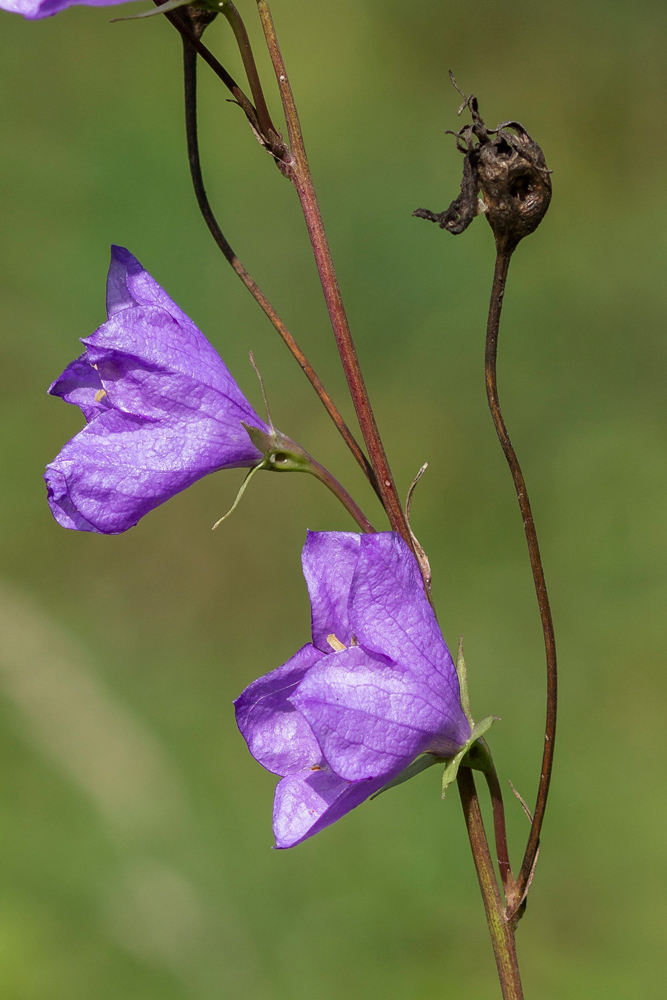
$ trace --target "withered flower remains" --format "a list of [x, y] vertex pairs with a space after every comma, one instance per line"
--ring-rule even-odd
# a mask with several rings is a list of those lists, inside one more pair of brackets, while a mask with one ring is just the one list
[[522, 239], [532, 233], [538, 227], [550, 204], [552, 193], [551, 177], [542, 150], [520, 123], [515, 121], [505, 121], [493, 129], [488, 129], [480, 114], [476, 97], [467, 97], [459, 110], [470, 109], [472, 122], [454, 133], [459, 151], [465, 156], [460, 194], [444, 212], [434, 213], [426, 209], [417, 209], [413, 215], [435, 222], [454, 235], [464, 232], [477, 214], [485, 214], [493, 231], [498, 248], [511, 253]]

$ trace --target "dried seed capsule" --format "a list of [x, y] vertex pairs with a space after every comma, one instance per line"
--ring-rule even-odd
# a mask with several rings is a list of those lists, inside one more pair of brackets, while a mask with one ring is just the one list
[[542, 150], [520, 123], [514, 121], [504, 122], [495, 129], [487, 129], [478, 109], [477, 98], [469, 96], [460, 109], [469, 108], [473, 122], [455, 133], [458, 148], [465, 156], [460, 194], [444, 212], [436, 213], [420, 208], [413, 215], [438, 223], [443, 228], [455, 235], [464, 231], [478, 213], [485, 213], [499, 247], [511, 253], [521, 240], [536, 229], [548, 209], [552, 193], [551, 177]]

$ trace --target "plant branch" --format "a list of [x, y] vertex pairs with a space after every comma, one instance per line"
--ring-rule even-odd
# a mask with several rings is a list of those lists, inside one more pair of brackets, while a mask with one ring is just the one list
[[301, 203], [327, 306], [343, 367], [371, 463], [376, 475], [382, 502], [393, 530], [399, 532], [414, 552], [414, 545], [382, 443], [359, 364], [344, 307], [309, 167], [296, 105], [276, 35], [272, 17], [267, 0], [257, 0], [259, 13], [280, 91], [290, 141], [291, 159], [285, 163], [285, 172], [294, 184]]
[[[183, 54], [186, 134], [189, 166], [196, 199], [201, 213], [218, 247], [229, 264], [258, 303], [287, 346], [313, 387], [335, 425], [371, 484], [377, 490], [374, 473], [364, 453], [349, 429], [310, 363], [266, 297], [236, 255], [223, 233], [212, 211], [203, 180], [198, 139], [197, 108], [197, 52], [188, 35], [183, 35]], [[191, 34], [203, 29], [194, 22]]]
[[311, 457], [311, 467], [308, 471], [327, 487], [342, 504], [364, 533], [375, 533], [375, 529], [369, 521], [363, 512], [350, 495], [333, 475], [319, 463]]
[[279, 139], [279, 133], [271, 119], [264, 95], [251, 46], [243, 20], [232, 0], [224, 0], [220, 5], [220, 11], [227, 19], [234, 33], [242, 59], [255, 105], [258, 121], [264, 134], [268, 136], [271, 132]]
[[547, 671], [547, 704], [544, 745], [538, 793], [530, 834], [515, 889], [516, 908], [520, 906], [528, 887], [539, 846], [540, 834], [546, 807], [553, 763], [557, 710], [557, 665], [554, 629], [534, 520], [523, 474], [504, 422], [497, 391], [497, 350], [500, 319], [507, 276], [512, 254], [515, 244], [497, 240], [497, 252], [488, 319], [485, 356], [485, 373], [487, 397], [495, 428], [512, 475], [523, 522], [544, 636]]
[[457, 781], [474, 861], [485, 908], [502, 994], [504, 1000], [524, 1000], [516, 951], [513, 921], [505, 914], [484, 828], [473, 772], [470, 768], [462, 766], [458, 770]]
[[[192, 46], [201, 57], [213, 70], [230, 92], [245, 114], [255, 134], [261, 137], [261, 128], [256, 109], [248, 98], [225, 68], [202, 42], [198, 36], [191, 28], [189, 18], [184, 8], [164, 12], [165, 16], [176, 29]], [[161, 0], [153, 0], [159, 8], [162, 4]]]
[[501, 787], [490, 750], [484, 738], [480, 738], [478, 742], [482, 745], [484, 752], [481, 768], [487, 783], [492, 805], [495, 844], [499, 871], [507, 902], [512, 906], [513, 902], [515, 883], [510, 864], [507, 840], [504, 805]]

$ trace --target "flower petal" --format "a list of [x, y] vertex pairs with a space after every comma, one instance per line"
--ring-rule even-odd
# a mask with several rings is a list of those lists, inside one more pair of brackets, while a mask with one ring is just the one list
[[259, 418], [245, 398], [219, 358], [219, 371], [196, 374], [184, 370], [183, 357], [169, 352], [183, 341], [183, 331], [174, 320], [161, 310], [142, 307], [124, 312], [121, 329], [119, 320], [114, 319], [83, 341], [87, 346], [86, 357], [96, 368], [111, 405], [122, 411], [151, 419], [170, 419], [175, 416], [188, 416], [189, 411], [199, 411], [227, 424], [239, 442], [243, 442], [249, 453], [259, 458], [259, 452], [250, 442], [241, 422], [269, 431], [267, 425]]
[[219, 469], [254, 465], [259, 456], [241, 426], [231, 429], [224, 422], [197, 415], [188, 420], [149, 421], [111, 409], [99, 415], [73, 438], [47, 468], [45, 476], [54, 517], [63, 525], [62, 511], [66, 509], [73, 522], [72, 508], [91, 527], [78, 529], [114, 534], [124, 531], [136, 524], [145, 514], [207, 474]]
[[118, 245], [111, 245], [111, 258], [107, 277], [106, 300], [108, 318], [123, 310], [140, 306], [153, 306], [158, 307], [169, 313], [179, 324], [199, 332], [191, 319], [177, 305], [130, 251]]
[[97, 532], [101, 531], [83, 517], [70, 498], [67, 478], [63, 471], [52, 465], [46, 468], [45, 478], [47, 487], [47, 497], [50, 508], [55, 519], [61, 526], [73, 530]]
[[333, 823], [360, 804], [383, 786], [384, 779], [349, 782], [341, 779], [325, 767], [317, 771], [306, 770], [292, 774], [284, 778], [277, 785], [274, 802], [273, 828], [276, 839], [276, 847], [280, 849], [290, 848], [314, 835]]
[[97, 366], [124, 356], [145, 362], [145, 367], [185, 376], [200, 384], [214, 389], [243, 412], [242, 419], [268, 433], [269, 427], [257, 415], [245, 398], [217, 352], [193, 322], [171, 299], [128, 250], [112, 246], [112, 256], [107, 283], [107, 305], [109, 320], [83, 341], [87, 348], [87, 359]]
[[461, 746], [469, 736], [469, 727], [461, 708], [458, 679], [453, 661], [425, 592], [416, 559], [400, 536], [392, 532], [361, 536], [361, 551], [350, 594], [350, 624], [361, 646], [409, 667], [410, 671], [419, 676], [436, 692], [447, 691], [460, 723]]
[[397, 773], [423, 751], [429, 750], [448, 756], [454, 755], [464, 743], [467, 735], [460, 742], [457, 706], [451, 704], [448, 687], [438, 695], [417, 676], [404, 667], [388, 665], [372, 656], [360, 647], [352, 647], [326, 657], [310, 670], [290, 699], [308, 721], [331, 769], [342, 778], [354, 781]]
[[344, 532], [315, 532], [309, 531], [302, 555], [302, 566], [308, 589], [311, 603], [312, 636], [314, 644], [328, 654], [332, 650], [326, 639], [333, 633], [345, 646], [351, 642], [351, 635], [348, 614], [348, 603], [350, 587], [360, 551], [360, 534]]
[[306, 720], [295, 708], [288, 699], [307, 672], [324, 655], [311, 644], [307, 644], [282, 666], [252, 683], [235, 701], [237, 724], [253, 756], [268, 770], [284, 776], [320, 764], [322, 756], [320, 748]]
[[67, 402], [79, 406], [88, 422], [96, 416], [109, 408], [109, 403], [98, 372], [90, 363], [85, 353], [78, 358], [71, 362], [59, 378], [53, 382], [48, 391], [50, 395], [58, 396]]

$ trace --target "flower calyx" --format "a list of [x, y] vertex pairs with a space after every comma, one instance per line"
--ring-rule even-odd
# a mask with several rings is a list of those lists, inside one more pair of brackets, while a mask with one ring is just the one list
[[258, 471], [263, 470], [282, 472], [305, 472], [318, 475], [320, 467], [296, 442], [269, 424], [269, 432], [241, 421], [253, 445], [262, 454], [263, 458], [249, 470], [230, 509], [213, 526], [213, 531], [234, 512], [251, 480]]
[[460, 766], [466, 766], [476, 770], [486, 771], [490, 763], [490, 753], [483, 737], [495, 721], [499, 721], [499, 717], [491, 715], [485, 717], [477, 723], [474, 722], [471, 712], [467, 680], [467, 672], [463, 652], [463, 637], [460, 638], [456, 663], [456, 670], [458, 676], [462, 707], [471, 728], [471, 733], [467, 742], [455, 756], [447, 760], [442, 778], [442, 796], [444, 800], [447, 789], [456, 779]]
[[285, 434], [273, 427], [268, 433], [260, 429], [242, 422], [245, 429], [253, 444], [263, 454], [263, 459], [259, 464], [259, 468], [269, 471], [280, 472], [301, 472], [312, 473], [314, 460], [303, 448]]

